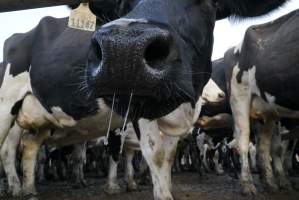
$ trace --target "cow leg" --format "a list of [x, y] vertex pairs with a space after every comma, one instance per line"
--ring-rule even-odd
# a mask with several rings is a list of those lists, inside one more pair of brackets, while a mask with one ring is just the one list
[[84, 143], [82, 144], [80, 144], [74, 145], [74, 151], [72, 152], [73, 162], [75, 166], [74, 165], [75, 170], [76, 182], [77, 185], [81, 185], [84, 187], [88, 186], [87, 185], [86, 181], [84, 177], [84, 164], [86, 161], [86, 144]]
[[256, 156], [257, 158], [256, 152], [256, 148], [251, 142], [250, 144], [249, 151], [249, 155], [251, 167], [251, 171], [256, 173], [258, 171], [257, 169]]
[[271, 146], [274, 128], [275, 128], [275, 122], [271, 120], [266, 120], [265, 124], [263, 126], [258, 134], [258, 140], [257, 147], [258, 151], [259, 165], [261, 169], [261, 176], [262, 180], [266, 185], [267, 189], [271, 192], [274, 192], [278, 190], [278, 188], [275, 182], [275, 181], [271, 164], [271, 153]]
[[273, 169], [276, 175], [276, 178], [278, 182], [278, 186], [282, 189], [290, 190], [292, 189], [292, 185], [288, 178], [287, 177], [284, 167], [283, 168], [284, 155], [286, 148], [283, 148], [283, 144], [285, 146], [287, 146], [288, 141], [283, 141], [282, 142], [280, 133], [276, 132], [275, 132], [272, 139], [271, 154], [273, 165]]
[[208, 163], [207, 157], [208, 145], [206, 144], [203, 145], [202, 159], [204, 168], [206, 172], [210, 173], [211, 171], [211, 169]]
[[219, 163], [219, 152], [220, 151], [216, 150], [215, 155], [213, 157], [213, 161], [215, 166], [215, 170], [217, 175], [222, 175], [224, 173], [221, 163]]
[[142, 185], [149, 185], [151, 182], [149, 175], [149, 169], [147, 164], [146, 161], [142, 155], [142, 158], [140, 162], [140, 165], [138, 177], [140, 179], [139, 184]]
[[5, 188], [6, 190], [5, 185], [4, 175], [2, 173], [2, 169], [3, 171], [2, 166], [1, 159], [0, 161], [0, 197], [5, 196], [5, 190], [6, 192]]
[[118, 182], [117, 173], [117, 171], [118, 163], [114, 161], [114, 160], [111, 155], [109, 158], [109, 168], [107, 184], [105, 190], [108, 194], [116, 194], [121, 192], [121, 188]]
[[230, 103], [234, 120], [234, 136], [236, 140], [236, 146], [238, 151], [240, 155], [241, 167], [241, 174], [240, 179], [243, 189], [243, 194], [257, 194], [256, 189], [253, 183], [252, 177], [249, 166], [248, 154], [249, 150], [250, 130], [250, 111], [251, 97], [248, 77], [246, 78], [247, 73], [243, 72], [243, 79], [241, 83], [237, 81], [237, 76], [239, 72], [237, 64], [233, 70], [233, 72], [230, 86], [231, 88]]
[[25, 195], [29, 195], [33, 194], [33, 195], [37, 194], [35, 186], [35, 172], [37, 156], [40, 147], [43, 142], [50, 134], [50, 130], [46, 129], [47, 130], [42, 130], [34, 135], [29, 133], [25, 133], [22, 139], [23, 139], [24, 147], [22, 159], [23, 173], [23, 194]]
[[128, 191], [133, 191], [137, 190], [137, 185], [134, 179], [134, 169], [133, 164], [132, 162], [134, 157], [134, 153], [135, 153], [133, 149], [129, 149], [129, 148], [125, 150], [126, 159], [126, 163], [125, 178], [128, 186], [127, 187]]
[[[14, 105], [13, 102], [6, 103], [1, 101], [0, 110], [1, 115], [0, 116], [0, 150], [10, 130], [12, 124], [15, 118], [15, 116], [11, 115], [11, 110]], [[1, 95], [0, 97], [2, 98]]]
[[171, 180], [171, 168], [175, 157], [177, 145], [179, 138], [177, 137], [170, 137], [165, 135], [161, 136], [157, 123], [155, 121], [151, 121], [140, 119], [139, 124], [141, 135], [140, 145], [143, 155], [147, 162], [149, 166], [151, 173], [154, 189], [154, 200], [172, 200], [173, 198], [171, 193], [172, 189]]
[[19, 196], [21, 193], [21, 185], [19, 177], [16, 170], [16, 156], [18, 144], [19, 144], [22, 131], [22, 129], [15, 123], [13, 127], [11, 128], [7, 137], [1, 149], [1, 157], [4, 169], [8, 179], [8, 192], [12, 194], [14, 196]]
[[290, 175], [294, 174], [293, 169], [294, 171], [293, 163], [293, 159], [296, 146], [298, 140], [296, 139], [291, 142], [292, 143], [293, 143], [291, 147], [293, 148], [289, 149], [286, 149], [284, 154], [283, 157], [284, 167], [286, 170], [288, 174], [289, 175]]
[[37, 158], [38, 164], [38, 171], [37, 169], [38, 177], [38, 183], [41, 183], [45, 181], [45, 173], [46, 157], [46, 149], [45, 145], [43, 145], [38, 153], [38, 160]]

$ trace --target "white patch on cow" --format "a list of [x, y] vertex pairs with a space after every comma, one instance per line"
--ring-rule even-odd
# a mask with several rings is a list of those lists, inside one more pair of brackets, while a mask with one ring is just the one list
[[21, 194], [21, 183], [17, 173], [16, 167], [15, 166], [16, 162], [16, 158], [17, 148], [20, 141], [22, 130], [19, 126], [18, 126], [16, 122], [13, 127], [10, 130], [8, 136], [7, 136], [3, 145], [0, 152], [3, 167], [7, 176], [8, 183], [9, 189], [8, 187], [9, 193], [10, 193], [14, 196], [17, 196]]
[[14, 116], [11, 115], [11, 110], [14, 104], [18, 101], [22, 99], [26, 94], [26, 93], [31, 92], [31, 90], [29, 78], [29, 73], [26, 71], [14, 76], [10, 73], [11, 65], [9, 62], [6, 67], [6, 71], [5, 72], [0, 90], [0, 114], [1, 112], [0, 119], [0, 147], [1, 147], [8, 132], [13, 120], [14, 120]]
[[241, 42], [234, 48], [234, 53], [235, 55], [239, 53], [240, 55], [243, 44], [244, 40], [244, 37]]
[[266, 92], [265, 91], [265, 96], [268, 103], [273, 104], [275, 103], [276, 98], [270, 94]]
[[107, 184], [107, 189], [109, 193], [114, 193], [120, 191], [120, 187], [117, 179], [117, 169], [118, 163], [113, 160], [112, 156], [110, 156], [109, 159], [109, 168]]
[[251, 142], [250, 141], [249, 148], [249, 157], [251, 162], [249, 163], [251, 163], [251, 167], [252, 171], [257, 171], [256, 158], [257, 153], [255, 145]]
[[29, 73], [26, 71], [14, 76], [11, 74], [10, 73], [11, 64], [9, 63], [6, 68], [5, 74], [3, 80], [0, 90], [0, 102], [2, 102], [5, 100], [10, 100], [14, 101], [16, 97], [15, 98], [16, 94], [18, 98], [16, 99], [23, 99], [21, 98], [25, 95], [22, 93], [20, 95], [20, 89], [24, 89], [28, 91], [31, 91], [31, 88], [29, 82]]
[[126, 161], [126, 166], [125, 175], [125, 179], [128, 185], [128, 189], [129, 191], [133, 191], [137, 189], [137, 185], [134, 179], [134, 171], [133, 162], [134, 154], [134, 150], [130, 149], [128, 149], [125, 151]]
[[110, 22], [103, 25], [102, 28], [106, 28], [112, 26], [116, 26], [127, 27], [132, 23], [145, 23], [149, 22], [145, 19], [133, 19], [125, 18], [121, 18]]
[[208, 82], [203, 89], [202, 95], [203, 103], [203, 104], [214, 103], [219, 103], [225, 100], [225, 94], [219, 87], [211, 78]]
[[140, 132], [141, 136], [140, 145], [143, 155], [147, 162], [151, 171], [152, 178], [154, 189], [154, 199], [173, 199], [170, 191], [172, 190], [171, 181], [171, 168], [175, 153], [179, 137], [172, 137], [165, 135], [161, 138], [159, 127], [156, 119], [151, 121], [144, 119], [140, 119], [138, 122], [140, 128]]
[[[78, 120], [74, 126], [70, 127], [64, 127], [64, 129], [60, 129], [56, 130], [49, 140], [47, 142], [52, 144], [67, 145], [76, 143], [81, 142], [84, 140], [91, 140], [106, 135], [109, 121], [109, 117], [111, 113], [111, 109], [105, 103], [103, 99], [98, 99], [99, 112], [94, 115]], [[113, 112], [111, 124], [111, 130], [113, 130], [122, 127], [124, 120], [121, 116]], [[67, 119], [72, 123], [72, 118]]]
[[295, 157], [296, 157], [296, 162], [298, 162], [299, 164], [299, 155], [297, 153]]
[[65, 113], [60, 107], [56, 106], [55, 106], [51, 108], [52, 114], [59, 122], [62, 126], [66, 126], [69, 127], [74, 126], [76, 125], [76, 121], [70, 116]]
[[236, 139], [234, 139], [227, 144], [227, 145], [229, 149], [234, 149], [232, 148], [236, 149]]
[[193, 109], [190, 103], [185, 103], [181, 104], [178, 108], [169, 114], [157, 120], [159, 127], [159, 128], [165, 135], [174, 136], [181, 136], [186, 134], [193, 125], [193, 121], [195, 122], [198, 118], [200, 112], [201, 106], [200, 97], [199, 100], [196, 105], [196, 109]]

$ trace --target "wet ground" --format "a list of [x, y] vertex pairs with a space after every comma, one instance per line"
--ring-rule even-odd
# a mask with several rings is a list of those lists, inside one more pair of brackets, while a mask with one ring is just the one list
[[[174, 194], [176, 200], [245, 200], [249, 199], [262, 200], [299, 200], [299, 191], [284, 191], [274, 194], [269, 194], [263, 191], [260, 185], [258, 187], [259, 195], [252, 197], [245, 197], [240, 194], [240, 185], [238, 181], [226, 175], [222, 176], [212, 175], [210, 174], [201, 178], [195, 173], [183, 173], [173, 176]], [[105, 194], [104, 189], [105, 179], [93, 178], [88, 178], [88, 187], [85, 188], [75, 189], [72, 183], [68, 182], [48, 182], [42, 185], [39, 185], [38, 190], [40, 195], [36, 197], [40, 200], [148, 200], [152, 200], [152, 188], [150, 185], [146, 186], [141, 186], [137, 192], [126, 192], [116, 195], [109, 195]], [[27, 200], [29, 198], [10, 198], [1, 198], [1, 200], [16, 200], [23, 199]], [[292, 180], [297, 186], [299, 183], [299, 178], [293, 178]], [[256, 182], [257, 178], [255, 178]]]

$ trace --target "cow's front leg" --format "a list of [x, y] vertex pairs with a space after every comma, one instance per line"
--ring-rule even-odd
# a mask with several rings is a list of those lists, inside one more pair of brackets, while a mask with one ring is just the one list
[[14, 196], [19, 196], [21, 193], [21, 184], [16, 168], [16, 155], [18, 144], [19, 144], [22, 131], [22, 129], [15, 123], [13, 127], [11, 128], [7, 137], [2, 147], [1, 152], [1, 158], [3, 166], [4, 169], [8, 179], [8, 187], [9, 185], [8, 192], [10, 193]]
[[129, 148], [125, 150], [126, 159], [126, 163], [125, 178], [127, 183], [127, 187], [128, 191], [132, 191], [137, 190], [137, 185], [134, 179], [134, 169], [132, 161], [133, 161], [134, 155], [134, 150]]
[[267, 188], [270, 192], [274, 192], [278, 190], [278, 188], [275, 182], [275, 181], [271, 164], [271, 153], [271, 146], [273, 133], [275, 125], [275, 122], [271, 120], [266, 120], [265, 124], [263, 126], [259, 132], [258, 135], [258, 141], [257, 145], [258, 153], [259, 165], [261, 169], [261, 177]]
[[33, 134], [26, 132], [25, 132], [23, 138], [22, 136], [24, 147], [22, 159], [23, 175], [23, 194], [26, 195], [35, 195], [37, 194], [35, 186], [35, 172], [37, 156], [40, 147], [45, 139], [50, 136], [50, 131], [51, 130], [47, 129], [45, 130], [41, 130], [40, 132]]
[[282, 141], [281, 138], [280, 134], [277, 130], [274, 134], [272, 139], [271, 154], [273, 165], [273, 169], [276, 175], [276, 179], [278, 183], [278, 186], [282, 189], [290, 190], [292, 189], [292, 185], [286, 174], [286, 170], [285, 170], [283, 165], [285, 152], [289, 143], [289, 141]]
[[247, 73], [243, 73], [243, 77], [240, 83], [237, 79], [238, 74], [239, 76], [239, 69], [238, 64], [234, 67], [233, 71], [230, 86], [231, 90], [230, 101], [234, 122], [234, 136], [236, 140], [236, 147], [240, 155], [241, 167], [241, 174], [240, 179], [243, 189], [243, 194], [256, 194], [256, 189], [253, 183], [252, 177], [249, 166], [248, 152], [249, 152], [250, 128], [250, 118], [251, 92], [249, 84], [249, 78]]
[[121, 192], [121, 188], [118, 182], [117, 172], [118, 164], [112, 157], [111, 155], [109, 158], [109, 168], [107, 184], [105, 190], [106, 193], [111, 194], [116, 194]]
[[142, 119], [138, 122], [140, 129], [141, 138], [140, 144], [142, 152], [149, 166], [151, 173], [154, 189], [154, 200], [172, 200], [173, 198], [171, 192], [172, 188], [171, 183], [171, 168], [175, 157], [177, 145], [179, 138], [177, 137], [170, 137], [165, 135], [161, 135], [156, 121], [150, 121]]
[[72, 155], [74, 166], [74, 173], [76, 182], [76, 186], [74, 187], [81, 187], [79, 186], [86, 187], [87, 185], [87, 183], [84, 177], [84, 165], [86, 161], [86, 144], [84, 143], [80, 144], [78, 144], [74, 145], [74, 149], [72, 153]]

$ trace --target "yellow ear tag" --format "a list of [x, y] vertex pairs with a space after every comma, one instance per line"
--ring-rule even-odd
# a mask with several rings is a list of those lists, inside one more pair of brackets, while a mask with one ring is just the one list
[[71, 11], [71, 13], [69, 17], [68, 26], [71, 28], [83, 30], [88, 31], [95, 31], [96, 25], [96, 17], [91, 11], [89, 8], [89, 4], [87, 3], [81, 3], [78, 8], [75, 9]]

